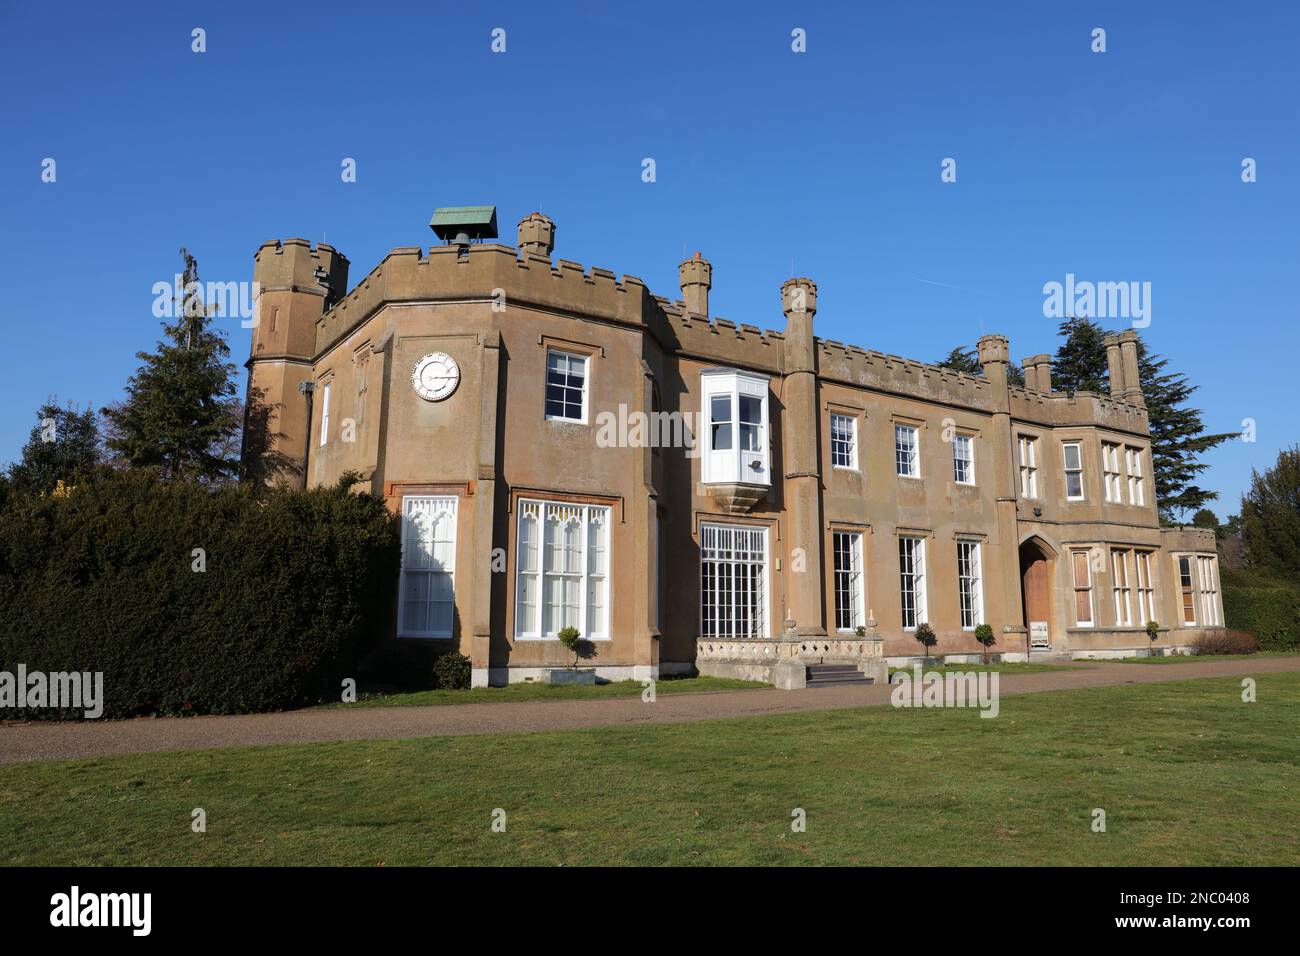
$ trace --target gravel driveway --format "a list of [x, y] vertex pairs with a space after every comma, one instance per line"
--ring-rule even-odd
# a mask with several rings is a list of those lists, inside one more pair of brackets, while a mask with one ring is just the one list
[[[322, 708], [270, 714], [72, 722], [0, 723], [0, 763], [10, 763], [223, 747], [352, 740], [568, 730], [597, 726], [665, 723], [881, 705], [889, 702], [889, 686], [851, 686], [801, 691], [767, 689], [658, 696], [655, 704], [643, 703], [639, 697], [599, 699], [405, 707]], [[1154, 683], [1221, 676], [1257, 676], [1275, 672], [1300, 671], [1300, 656], [1167, 664], [1076, 663], [1067, 670], [1025, 674], [1001, 674], [1000, 693], [1004, 696], [1129, 683]]]

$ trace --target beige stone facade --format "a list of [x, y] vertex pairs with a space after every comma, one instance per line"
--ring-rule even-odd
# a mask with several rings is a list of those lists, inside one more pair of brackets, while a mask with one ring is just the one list
[[[1008, 385], [1009, 343], [997, 334], [979, 340], [983, 376], [968, 375], [816, 337], [817, 288], [809, 279], [790, 279], [772, 297], [784, 320], [775, 331], [708, 316], [712, 267], [698, 254], [680, 265], [681, 300], [657, 297], [638, 279], [552, 257], [555, 224], [536, 212], [519, 224], [519, 243], [397, 248], [348, 292], [348, 261], [330, 246], [293, 239], [263, 244], [254, 257], [259, 299], [249, 371], [251, 398], [269, 414], [270, 445], [255, 450], [272, 477], [325, 485], [354, 470], [404, 518], [404, 563], [391, 642], [457, 649], [471, 658], [476, 684], [532, 679], [570, 659], [553, 632], [571, 623], [593, 641], [593, 664], [605, 676], [645, 678], [669, 672], [744, 673], [781, 681], [808, 661], [853, 661], [880, 676], [883, 661], [921, 655], [914, 627], [927, 621], [938, 635], [937, 655], [977, 655], [976, 624], [991, 624], [1003, 658], [1115, 655], [1184, 648], [1203, 628], [1222, 626], [1212, 532], [1161, 529], [1155, 508], [1148, 429], [1132, 332], [1108, 340], [1112, 395], [1052, 391], [1048, 356], [1025, 359], [1026, 388]], [[1148, 619], [1161, 625], [1154, 643], [1145, 630]]]

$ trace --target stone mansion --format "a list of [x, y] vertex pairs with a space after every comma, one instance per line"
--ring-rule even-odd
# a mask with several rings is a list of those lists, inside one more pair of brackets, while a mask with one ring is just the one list
[[270, 479], [324, 485], [353, 470], [402, 517], [403, 555], [388, 643], [465, 653], [477, 686], [527, 680], [572, 661], [555, 634], [572, 624], [596, 650], [588, 665], [614, 680], [688, 672], [752, 676], [799, 688], [808, 663], [852, 663], [880, 680], [885, 663], [922, 655], [915, 629], [927, 622], [938, 636], [934, 654], [975, 655], [977, 624], [990, 624], [1004, 659], [1110, 656], [1184, 647], [1204, 629], [1223, 626], [1213, 533], [1160, 527], [1151, 477], [1150, 440], [1132, 331], [1108, 339], [1110, 394], [1054, 392], [1048, 355], [1024, 359], [1025, 387], [1008, 383], [1008, 339], [987, 334], [977, 343], [982, 375], [969, 375], [821, 338], [814, 333], [818, 287], [809, 278], [789, 278], [778, 290], [783, 323], [770, 330], [709, 315], [712, 266], [698, 254], [680, 264], [680, 300], [655, 297], [641, 280], [554, 257], [555, 223], [534, 212], [519, 222], [517, 246], [457, 237], [444, 246], [395, 248], [349, 291], [347, 259], [331, 246], [294, 239], [266, 242], [255, 253], [257, 308], [249, 369], [250, 405], [265, 409], [267, 438], [254, 452]]

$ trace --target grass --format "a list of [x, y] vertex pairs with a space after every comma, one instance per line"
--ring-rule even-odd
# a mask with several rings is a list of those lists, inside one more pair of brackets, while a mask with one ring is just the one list
[[[628, 680], [591, 685], [553, 685], [537, 683], [517, 683], [497, 688], [477, 688], [462, 690], [434, 690], [361, 696], [354, 704], [333, 703], [322, 706], [334, 708], [448, 705], [548, 700], [563, 700], [638, 697], [646, 688], [642, 681]], [[766, 688], [771, 684], [728, 678], [701, 676], [697, 677], [661, 678], [655, 682], [655, 694], [701, 693]]]
[[1247, 655], [1240, 654], [1234, 655], [1174, 655], [1155, 657], [1133, 657], [1116, 659], [1112, 658], [1088, 661], [1088, 663], [1127, 663], [1150, 664], [1175, 664], [1225, 660], [1238, 661], [1263, 657], [1296, 657], [1298, 652], [1290, 651], [1260, 651]]
[[[1219, 678], [1005, 697], [997, 719], [981, 719], [975, 710], [900, 710], [884, 707], [698, 722], [594, 728], [582, 731], [278, 746], [0, 766], [0, 863], [8, 865], [199, 864], [297, 865], [502, 864], [801, 864], [1292, 865], [1300, 855], [1300, 774], [1300, 672], [1258, 674], [1258, 703], [1242, 703], [1239, 679]], [[207, 833], [191, 833], [191, 811], [206, 810]], [[1092, 832], [1094, 808], [1106, 810], [1106, 833]], [[806, 811], [807, 832], [790, 830], [795, 808]], [[506, 832], [490, 827], [497, 807], [506, 812]]]

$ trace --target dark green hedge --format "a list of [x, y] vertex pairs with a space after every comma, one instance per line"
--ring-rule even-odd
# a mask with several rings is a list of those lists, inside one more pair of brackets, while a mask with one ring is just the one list
[[1261, 650], [1300, 650], [1300, 585], [1249, 572], [1230, 572], [1225, 570], [1221, 575], [1223, 591], [1222, 595], [1226, 625], [1231, 628], [1256, 634]]
[[[103, 671], [106, 718], [140, 714], [235, 713], [282, 709], [340, 695], [339, 680], [353, 674], [359, 656], [386, 632], [393, 606], [399, 558], [399, 527], [380, 499], [339, 488], [304, 491], [217, 488], [160, 480], [148, 472], [104, 473], [82, 483], [64, 498], [0, 495], [0, 670], [13, 673], [20, 662], [30, 671]], [[0, 718], [58, 716], [0, 707]], [[206, 571], [194, 571], [194, 548], [205, 551]]]

